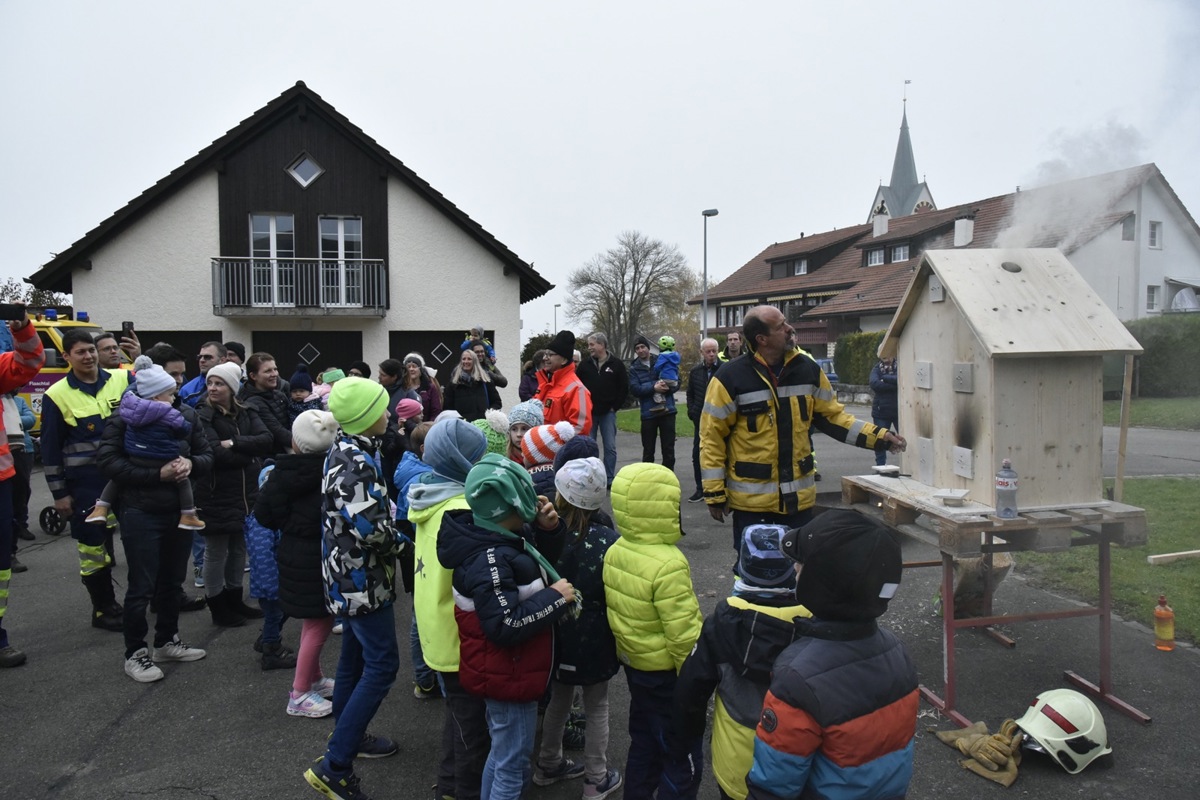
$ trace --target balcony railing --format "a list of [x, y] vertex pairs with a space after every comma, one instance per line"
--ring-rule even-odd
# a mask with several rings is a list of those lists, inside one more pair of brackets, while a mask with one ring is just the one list
[[386, 264], [383, 260], [268, 259], [219, 257], [212, 260], [213, 313], [223, 316], [288, 315], [308, 316], [314, 314], [360, 316], [385, 316], [388, 306], [388, 277]]

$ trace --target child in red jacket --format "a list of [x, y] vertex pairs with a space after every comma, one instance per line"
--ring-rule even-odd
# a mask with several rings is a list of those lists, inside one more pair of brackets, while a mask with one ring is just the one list
[[553, 568], [563, 546], [562, 524], [547, 498], [536, 495], [528, 472], [503, 456], [488, 453], [468, 472], [464, 492], [471, 510], [446, 513], [438, 539], [438, 559], [446, 569], [452, 569], [456, 619], [460, 635], [460, 680], [464, 689], [485, 699], [492, 745], [483, 773], [481, 800], [520, 800], [530, 780], [538, 700], [545, 694], [553, 664], [553, 624], [575, 607], [576, 597], [571, 583], [558, 577]]

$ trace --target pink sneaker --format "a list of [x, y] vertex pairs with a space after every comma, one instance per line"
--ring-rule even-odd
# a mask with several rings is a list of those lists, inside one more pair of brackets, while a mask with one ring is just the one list
[[332, 712], [332, 703], [311, 691], [296, 697], [289, 697], [286, 711], [288, 715], [312, 718], [318, 718], [329, 716]]

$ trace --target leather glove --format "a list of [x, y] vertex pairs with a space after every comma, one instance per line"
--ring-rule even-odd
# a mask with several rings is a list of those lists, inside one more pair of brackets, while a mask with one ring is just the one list
[[961, 767], [1008, 788], [1016, 781], [1018, 773], [1016, 759], [1009, 757], [1005, 763], [1003, 768], [999, 770], [992, 769], [982, 765], [973, 758], [958, 761]]
[[969, 727], [947, 731], [935, 731], [936, 735], [939, 740], [951, 747], [956, 747], [956, 742], [964, 737], [982, 735], [987, 735], [988, 731], [985, 723], [981, 721], [977, 721]]
[[1005, 766], [1011, 755], [1011, 737], [1007, 737], [1002, 734], [994, 734], [990, 736], [963, 737], [957, 741], [956, 745], [960, 752], [974, 760], [987, 769], [997, 771]]

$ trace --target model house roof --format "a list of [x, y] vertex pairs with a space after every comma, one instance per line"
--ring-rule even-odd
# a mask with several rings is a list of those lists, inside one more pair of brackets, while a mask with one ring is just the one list
[[927, 250], [909, 283], [879, 350], [885, 356], [894, 355], [899, 339], [919, 302], [931, 302], [928, 284], [936, 280], [990, 357], [1041, 356], [1069, 356], [1142, 353], [1140, 345], [1058, 249], [962, 249], [958, 250]]
[[71, 275], [76, 268], [90, 268], [90, 254], [204, 170], [221, 168], [223, 159], [262, 131], [291, 114], [319, 114], [335, 128], [376, 158], [382, 167], [402, 181], [503, 263], [505, 270], [513, 270], [521, 277], [520, 300], [526, 302], [543, 295], [554, 287], [527, 263], [316, 93], [300, 81], [189, 159], [104, 220], [26, 280], [38, 288], [70, 293]]

